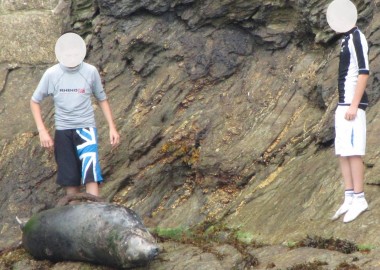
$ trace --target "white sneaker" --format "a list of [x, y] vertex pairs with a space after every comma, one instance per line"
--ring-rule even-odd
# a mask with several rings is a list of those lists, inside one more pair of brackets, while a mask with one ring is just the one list
[[343, 221], [345, 224], [354, 220], [363, 212], [367, 210], [368, 210], [368, 204], [365, 198], [354, 198], [352, 205], [345, 215]]
[[344, 202], [336, 212], [332, 218], [332, 220], [336, 220], [337, 219], [342, 215], [346, 213], [350, 208], [352, 204], [353, 200], [353, 196], [352, 198], [346, 198]]

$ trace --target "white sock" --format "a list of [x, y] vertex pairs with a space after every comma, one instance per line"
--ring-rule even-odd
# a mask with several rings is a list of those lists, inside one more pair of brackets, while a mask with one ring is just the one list
[[365, 197], [364, 192], [359, 192], [361, 193], [354, 193], [354, 195], [353, 195], [355, 199], [364, 199]]
[[344, 202], [351, 203], [354, 196], [354, 190], [350, 189], [349, 190], [345, 190], [345, 197]]

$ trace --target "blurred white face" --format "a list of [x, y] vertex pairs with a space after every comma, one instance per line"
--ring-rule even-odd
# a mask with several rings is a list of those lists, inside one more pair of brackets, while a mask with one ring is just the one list
[[55, 46], [55, 53], [58, 60], [61, 64], [67, 67], [73, 67], [78, 66], [82, 62], [85, 57], [86, 53], [86, 46], [84, 41], [79, 35], [72, 33], [66, 33], [59, 38]]
[[352, 29], [356, 25], [357, 17], [357, 10], [355, 5], [351, 1], [347, 0], [335, 0], [329, 4], [326, 14], [328, 24], [333, 30], [339, 33], [343, 33], [348, 31]]
[[81, 62], [82, 61], [77, 59], [81, 59], [82, 52], [81, 54], [80, 48], [75, 48], [77, 47], [70, 48], [62, 46], [61, 51], [62, 58], [66, 59], [63, 61], [65, 66], [70, 67], [72, 67], [77, 66], [79, 61]]

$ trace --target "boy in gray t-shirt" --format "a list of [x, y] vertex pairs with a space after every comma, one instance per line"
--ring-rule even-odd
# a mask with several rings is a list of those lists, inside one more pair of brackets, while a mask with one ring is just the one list
[[[31, 99], [31, 109], [39, 134], [41, 146], [51, 150], [54, 147], [55, 156], [58, 167], [57, 178], [57, 183], [66, 188], [67, 194], [74, 194], [79, 192], [81, 184], [86, 186], [86, 192], [96, 196], [100, 195], [99, 194], [98, 184], [103, 181], [101, 173], [98, 154], [97, 133], [95, 120], [91, 97], [95, 96], [101, 108], [110, 128], [110, 139], [111, 145], [116, 146], [120, 141], [120, 137], [116, 129], [109, 104], [101, 82], [99, 73], [95, 67], [89, 64], [82, 62], [84, 59], [77, 59], [73, 62], [63, 60], [59, 63], [50, 68], [45, 72], [34, 93]], [[47, 96], [53, 97], [55, 108], [55, 130], [54, 142], [44, 124], [41, 113], [40, 102]], [[75, 34], [67, 33], [72, 35], [81, 42], [81, 38]], [[69, 43], [72, 44], [71, 38]], [[57, 54], [58, 61], [60, 59]]]

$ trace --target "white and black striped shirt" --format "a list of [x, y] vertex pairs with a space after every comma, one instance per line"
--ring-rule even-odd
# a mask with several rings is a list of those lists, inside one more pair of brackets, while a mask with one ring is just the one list
[[[344, 34], [341, 46], [338, 83], [339, 97], [339, 101], [338, 105], [342, 105], [349, 106], [353, 99], [359, 74], [369, 74], [368, 48], [368, 44], [366, 39], [362, 32], [356, 27]], [[358, 107], [365, 110], [368, 105], [368, 97], [365, 91]]]

